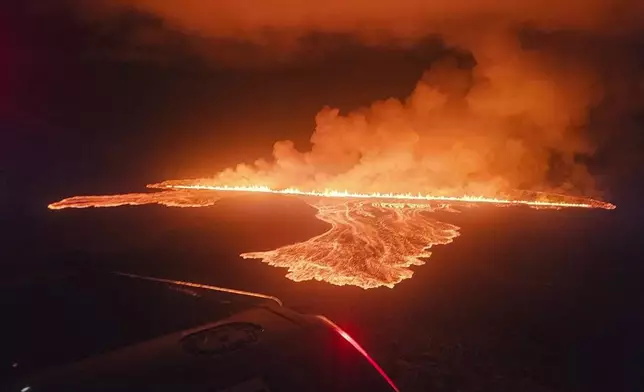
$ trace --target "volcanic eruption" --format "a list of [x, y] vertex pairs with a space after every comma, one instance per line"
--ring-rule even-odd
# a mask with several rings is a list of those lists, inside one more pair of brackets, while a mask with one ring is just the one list
[[[382, 1], [374, 2], [330, 0], [322, 7], [312, 7], [308, 1], [286, 5], [283, 1], [240, 2], [194, 3], [179, 7], [167, 2], [122, 0], [118, 2], [155, 15], [186, 34], [215, 39], [235, 39], [253, 43], [260, 53], [269, 52], [288, 62], [304, 49], [301, 38], [312, 32], [352, 35], [365, 45], [410, 45], [428, 35], [440, 36], [447, 50], [429, 66], [406, 98], [388, 98], [349, 112], [326, 106], [317, 113], [309, 148], [298, 149], [293, 141], [276, 141], [270, 159], [262, 158], [221, 170], [209, 178], [171, 180], [149, 185], [153, 192], [118, 195], [73, 197], [48, 205], [53, 209], [152, 204], [180, 207], [206, 207], [230, 193], [262, 192], [301, 198], [318, 210], [317, 218], [330, 224], [330, 230], [307, 241], [271, 250], [241, 254], [245, 258], [258, 258], [274, 266], [288, 268], [287, 277], [296, 281], [315, 279], [339, 285], [349, 284], [367, 288], [393, 285], [413, 275], [410, 266], [422, 264], [432, 245], [451, 243], [460, 228], [431, 218], [435, 210], [457, 212], [464, 206], [483, 204], [540, 208], [616, 208], [613, 204], [598, 200], [595, 181], [586, 164], [597, 148], [587, 131], [591, 111], [601, 104], [605, 85], [592, 63], [525, 38], [530, 31], [575, 31], [581, 34], [622, 34], [632, 27], [643, 9], [634, 3], [632, 11], [603, 0], [578, 3], [489, 1], [467, 2]], [[213, 61], [221, 61], [222, 53], [213, 53]]]
[[[525, 84], [519, 90], [515, 85], [526, 71], [514, 59], [501, 73], [496, 66], [489, 76], [476, 70], [462, 70], [452, 59], [437, 65], [425, 74], [410, 97], [403, 101], [390, 99], [342, 116], [337, 109], [324, 108], [317, 116], [317, 127], [311, 138], [312, 150], [299, 153], [289, 141], [275, 143], [272, 161], [259, 160], [250, 165], [242, 164], [222, 171], [211, 178], [167, 181], [150, 185], [156, 192], [106, 196], [82, 196], [69, 198], [50, 205], [49, 209], [120, 206], [156, 203], [175, 207], [201, 207], [213, 205], [220, 198], [232, 193], [268, 193], [301, 198], [318, 210], [317, 218], [331, 225], [328, 231], [304, 242], [266, 251], [243, 253], [242, 258], [258, 258], [271, 265], [288, 269], [287, 277], [296, 281], [316, 279], [339, 285], [355, 285], [366, 289], [381, 286], [391, 287], [414, 274], [409, 266], [422, 264], [433, 245], [447, 244], [457, 237], [459, 228], [432, 218], [431, 213], [438, 210], [456, 212], [465, 205], [491, 204], [540, 208], [616, 208], [612, 204], [585, 197], [560, 194], [567, 190], [592, 189], [592, 178], [584, 166], [574, 160], [574, 155], [589, 149], [579, 128], [589, 104], [569, 96], [578, 90], [562, 88], [565, 79]], [[554, 184], [549, 181], [552, 169], [549, 162], [554, 154], [561, 161], [558, 170], [565, 171], [564, 181]], [[528, 82], [537, 77], [528, 73]]]

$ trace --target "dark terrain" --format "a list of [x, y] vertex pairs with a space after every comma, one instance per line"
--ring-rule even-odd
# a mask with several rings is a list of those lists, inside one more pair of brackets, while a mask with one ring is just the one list
[[[382, 363], [403, 390], [472, 391], [636, 391], [644, 387], [639, 366], [644, 353], [641, 280], [643, 269], [635, 211], [621, 205], [614, 211], [592, 210], [538, 211], [525, 208], [475, 208], [461, 214], [439, 213], [440, 219], [461, 226], [461, 235], [452, 244], [437, 247], [426, 265], [414, 268], [414, 276], [392, 288], [365, 290], [354, 287], [340, 287], [321, 282], [296, 283], [284, 278], [285, 270], [274, 268], [255, 260], [242, 260], [237, 255], [245, 251], [263, 250], [307, 239], [325, 230], [326, 224], [315, 219], [313, 208], [291, 197], [250, 196], [225, 199], [213, 208], [183, 209], [155, 206], [49, 211], [44, 207], [12, 212], [6, 222], [14, 228], [5, 232], [5, 274], [2, 280], [3, 302], [13, 310], [22, 299], [14, 294], [40, 282], [54, 282], [67, 274], [81, 271], [116, 270], [250, 290], [278, 296], [288, 306], [304, 312], [325, 314], [348, 330]], [[4, 340], [29, 342], [29, 336], [3, 336]], [[183, 314], [185, 320], [197, 320], [208, 317]], [[41, 312], [31, 299], [29, 312]], [[47, 317], [56, 317], [56, 309], [47, 309]], [[201, 311], [208, 313], [206, 304]]]

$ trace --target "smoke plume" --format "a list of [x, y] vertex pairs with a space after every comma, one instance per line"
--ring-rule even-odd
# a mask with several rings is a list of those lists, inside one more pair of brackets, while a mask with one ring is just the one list
[[91, 11], [98, 14], [123, 11], [124, 7], [156, 15], [170, 27], [203, 39], [229, 39], [251, 42], [275, 53], [298, 53], [308, 33], [351, 35], [368, 45], [408, 45], [427, 36], [440, 36], [448, 46], [471, 53], [475, 64], [464, 64], [458, 57], [447, 56], [430, 65], [409, 96], [403, 99], [389, 98], [346, 114], [328, 106], [318, 112], [309, 150], [299, 152], [291, 141], [278, 141], [273, 148], [273, 158], [227, 169], [204, 181], [213, 184], [246, 185], [260, 184], [273, 187], [328, 188], [357, 191], [492, 194], [518, 189], [591, 193], [596, 186], [582, 158], [592, 155], [595, 148], [586, 131], [591, 111], [602, 102], [605, 87], [593, 63], [574, 56], [556, 56], [546, 47], [527, 45], [521, 33], [531, 29], [544, 32], [574, 31], [585, 37], [601, 35], [618, 37], [636, 32], [644, 14], [644, 2], [632, 0], [574, 0], [566, 2], [547, 0], [519, 2], [510, 0], [440, 1], [408, 0], [328, 0], [324, 2], [277, 0], [217, 1], [120, 0], [111, 2], [93, 1]]
[[311, 151], [299, 152], [289, 140], [275, 143], [272, 162], [258, 161], [251, 165], [240, 165], [216, 176], [217, 182], [236, 185], [265, 184], [274, 187], [300, 186], [306, 188], [328, 188], [361, 191], [435, 192], [439, 191], [489, 194], [514, 188], [537, 190], [550, 182], [551, 164], [556, 158], [568, 176], [562, 187], [592, 187], [592, 181], [586, 169], [575, 161], [575, 155], [593, 152], [583, 133], [589, 109], [598, 97], [590, 75], [575, 69], [553, 72], [538, 61], [538, 57], [509, 47], [501, 54], [495, 45], [496, 54], [472, 69], [459, 68], [456, 59], [448, 58], [434, 64], [423, 76], [410, 96], [403, 100], [387, 99], [344, 115], [334, 108], [324, 108], [316, 115], [316, 128], [311, 137]]

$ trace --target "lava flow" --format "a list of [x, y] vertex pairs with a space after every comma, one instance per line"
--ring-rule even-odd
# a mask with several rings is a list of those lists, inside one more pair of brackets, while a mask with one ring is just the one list
[[378, 203], [348, 202], [321, 199], [311, 205], [318, 210], [317, 218], [330, 224], [331, 228], [327, 232], [303, 242], [264, 252], [252, 252], [241, 254], [242, 258], [258, 258], [272, 266], [288, 268], [287, 278], [297, 281], [314, 280], [323, 281], [337, 285], [355, 285], [365, 289], [383, 286], [393, 288], [395, 284], [412, 276], [409, 266], [425, 264], [420, 258], [427, 258], [432, 254], [428, 251], [433, 245], [448, 244], [459, 235], [457, 226], [438, 221], [423, 212], [430, 212], [446, 207], [426, 205], [422, 208], [390, 208]]
[[164, 192], [144, 193], [135, 193], [112, 195], [88, 196], [78, 196], [67, 198], [55, 203], [50, 204], [48, 208], [54, 210], [69, 208], [110, 207], [114, 207], [128, 205], [133, 205], [158, 204], [170, 207], [204, 207], [214, 205], [219, 198], [216, 194], [197, 193], [188, 191], [168, 191]]
[[382, 286], [391, 287], [414, 274], [410, 266], [424, 264], [423, 258], [430, 257], [429, 249], [434, 245], [451, 243], [459, 234], [459, 227], [433, 219], [431, 213], [437, 211], [458, 212], [457, 207], [484, 204], [503, 206], [527, 206], [535, 208], [593, 208], [614, 209], [615, 205], [597, 200], [567, 196], [532, 193], [529, 199], [507, 199], [465, 196], [461, 197], [400, 194], [369, 194], [332, 191], [303, 191], [296, 189], [275, 190], [264, 186], [238, 187], [195, 184], [191, 185], [184, 182], [167, 182], [147, 186], [164, 190], [156, 192], [100, 196], [75, 196], [49, 205], [50, 209], [101, 207], [111, 207], [127, 205], [159, 204], [171, 207], [204, 207], [214, 205], [223, 195], [231, 193], [269, 193], [300, 198], [317, 210], [316, 217], [332, 226], [326, 232], [303, 242], [288, 245], [272, 250], [243, 253], [240, 257], [260, 259], [270, 265], [289, 269], [286, 277], [297, 282], [309, 280], [323, 281], [336, 285], [353, 285], [366, 289]]

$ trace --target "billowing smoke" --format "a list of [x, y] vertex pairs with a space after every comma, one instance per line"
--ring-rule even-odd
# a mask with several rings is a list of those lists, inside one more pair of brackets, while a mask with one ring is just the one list
[[273, 146], [273, 160], [262, 160], [228, 169], [205, 181], [216, 184], [241, 185], [261, 184], [273, 187], [328, 188], [362, 191], [491, 194], [517, 189], [588, 193], [594, 190], [593, 179], [583, 162], [595, 149], [586, 132], [591, 111], [601, 102], [604, 88], [591, 63], [573, 56], [553, 57], [548, 50], [527, 46], [519, 34], [528, 28], [543, 31], [575, 31], [584, 34], [627, 34], [637, 29], [644, 15], [644, 3], [636, 0], [576, 0], [564, 2], [553, 0], [519, 2], [514, 0], [436, 1], [414, 0], [329, 0], [322, 2], [275, 0], [217, 1], [119, 0], [102, 4], [101, 10], [114, 10], [124, 6], [156, 15], [174, 28], [202, 38], [246, 40], [266, 47], [275, 52], [299, 52], [303, 36], [314, 32], [353, 35], [369, 45], [409, 44], [428, 35], [440, 36], [448, 45], [473, 54], [474, 66], [448, 55], [431, 65], [418, 82], [410, 96], [403, 99], [389, 98], [348, 114], [327, 106], [317, 114], [309, 151], [298, 151], [292, 141], [279, 141]]
[[258, 161], [251, 165], [240, 165], [216, 175], [216, 182], [236, 185], [261, 184], [277, 187], [327, 188], [366, 191], [432, 192], [489, 194], [516, 188], [539, 190], [549, 184], [552, 189], [553, 162], [557, 161], [559, 174], [565, 172], [565, 180], [555, 186], [565, 188], [592, 188], [592, 180], [584, 166], [575, 161], [576, 155], [593, 152], [583, 133], [589, 110], [599, 97], [591, 76], [575, 68], [565, 71], [548, 69], [535, 54], [525, 53], [510, 46], [502, 49], [495, 45], [495, 53], [472, 68], [460, 68], [457, 60], [450, 57], [433, 64], [417, 84], [412, 94], [404, 100], [389, 99], [374, 103], [369, 107], [343, 115], [337, 109], [325, 108], [316, 115], [316, 128], [311, 137], [311, 151], [298, 152], [291, 141], [278, 141], [273, 148], [273, 162]]

